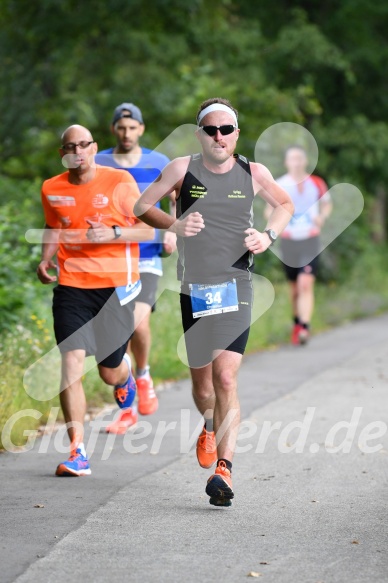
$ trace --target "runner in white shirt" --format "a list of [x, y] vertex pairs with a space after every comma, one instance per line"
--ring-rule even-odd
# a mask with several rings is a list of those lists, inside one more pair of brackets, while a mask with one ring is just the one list
[[314, 304], [314, 286], [318, 265], [318, 258], [320, 247], [320, 232], [322, 227], [332, 210], [332, 204], [326, 183], [320, 177], [308, 174], [307, 170], [308, 162], [305, 150], [299, 146], [292, 146], [287, 149], [285, 157], [285, 166], [288, 172], [276, 181], [289, 194], [294, 204], [295, 210], [293, 218], [281, 235], [281, 243], [282, 257], [286, 274], [290, 287], [294, 323], [291, 340], [293, 344], [305, 344], [308, 340], [311, 320]]

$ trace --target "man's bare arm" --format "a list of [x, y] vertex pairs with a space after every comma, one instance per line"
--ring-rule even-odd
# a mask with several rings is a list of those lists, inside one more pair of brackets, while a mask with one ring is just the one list
[[150, 185], [145, 190], [135, 205], [134, 211], [137, 217], [146, 223], [156, 228], [168, 230], [175, 222], [175, 217], [154, 206], [168, 195], [171, 199], [171, 193], [178, 191], [187, 169], [189, 162], [189, 157], [178, 158], [169, 163], [163, 170], [160, 176]]
[[162, 172], [161, 176], [148, 187], [137, 202], [134, 209], [136, 216], [149, 225], [159, 229], [169, 230], [174, 233], [181, 236], [194, 236], [204, 228], [204, 223], [201, 215], [197, 212], [188, 214], [184, 219], [176, 220], [173, 216], [154, 206], [158, 202], [175, 191], [177, 198], [179, 195], [181, 185], [189, 164], [190, 157], [176, 158], [166, 166]]
[[[254, 189], [255, 193], [262, 197], [273, 209], [269, 216], [266, 229], [272, 229], [277, 235], [282, 232], [290, 220], [294, 211], [294, 206], [288, 194], [276, 183], [268, 169], [261, 164], [251, 163], [251, 170]], [[245, 232], [246, 236], [244, 244], [249, 251], [255, 254], [264, 253], [273, 242], [268, 233], [259, 231], [253, 228], [248, 228]]]
[[[163, 247], [165, 252], [171, 254], [176, 250], [177, 244], [177, 239], [176, 234], [171, 231], [172, 230], [168, 230], [164, 232], [163, 241]], [[169, 196], [169, 215], [176, 219], [176, 193], [174, 190]]]
[[90, 226], [88, 230], [79, 232], [80, 239], [78, 242], [83, 243], [87, 242], [99, 244], [110, 243], [114, 241], [118, 243], [129, 242], [142, 242], [152, 240], [155, 235], [154, 229], [140, 221], [137, 221], [133, 226], [127, 227], [120, 227], [121, 231], [121, 235], [117, 240], [115, 237], [115, 233], [113, 228], [103, 223], [90, 220], [85, 220]]
[[155, 229], [141, 221], [137, 221], [133, 226], [129, 227], [122, 227], [122, 237], [119, 239], [121, 240], [133, 242], [143, 242], [153, 240], [155, 236]]
[[46, 223], [44, 233], [42, 245], [42, 257], [37, 269], [37, 275], [40, 281], [44, 284], [54, 283], [58, 278], [49, 274], [48, 270], [57, 268], [56, 264], [53, 260], [56, 254], [58, 249], [59, 231], [50, 227]]
[[330, 199], [326, 200], [322, 199], [321, 201], [320, 199], [319, 210], [319, 215], [315, 218], [315, 222], [319, 228], [322, 228], [326, 220], [328, 219], [332, 212], [333, 208], [332, 202]]
[[290, 196], [283, 188], [279, 186], [268, 169], [262, 164], [251, 164], [252, 177], [255, 188], [256, 194], [263, 198], [267, 203], [265, 214], [267, 220], [267, 224], [266, 228], [274, 230], [278, 236], [282, 232], [292, 218], [294, 211], [294, 206]]

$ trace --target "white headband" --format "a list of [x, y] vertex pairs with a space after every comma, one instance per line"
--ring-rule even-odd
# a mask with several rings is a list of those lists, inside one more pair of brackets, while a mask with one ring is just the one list
[[232, 116], [235, 122], [235, 126], [238, 127], [238, 123], [236, 114], [235, 113], [229, 106], [219, 103], [215, 103], [208, 106], [199, 113], [197, 120], [197, 124], [199, 125], [203, 118], [209, 113], [216, 111], [222, 111], [226, 112]]

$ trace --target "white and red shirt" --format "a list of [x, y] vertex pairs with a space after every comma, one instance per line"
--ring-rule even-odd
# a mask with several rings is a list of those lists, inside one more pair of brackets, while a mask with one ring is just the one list
[[319, 205], [320, 201], [330, 201], [330, 195], [326, 184], [323, 179], [315, 175], [311, 175], [298, 184], [289, 174], [285, 174], [276, 181], [290, 196], [295, 206], [294, 214], [291, 220], [282, 234], [282, 238], [296, 240], [303, 240], [319, 235], [320, 231], [319, 227], [315, 224], [315, 219], [320, 213]]

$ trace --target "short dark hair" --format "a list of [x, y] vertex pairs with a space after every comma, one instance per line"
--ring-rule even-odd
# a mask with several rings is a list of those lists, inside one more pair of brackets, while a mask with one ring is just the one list
[[238, 117], [238, 111], [234, 108], [229, 100], [224, 98], [218, 97], [214, 97], [216, 98], [212, 98], [208, 99], [201, 103], [197, 112], [196, 119], [198, 119], [198, 117], [203, 110], [209, 106], [217, 103], [222, 104], [228, 107], [235, 113], [237, 119]]
[[298, 144], [292, 144], [294, 145], [287, 146], [287, 147], [284, 152], [284, 157], [286, 157], [289, 151], [294, 149], [298, 150], [302, 152], [307, 156], [307, 154], [306, 150], [302, 145]]

